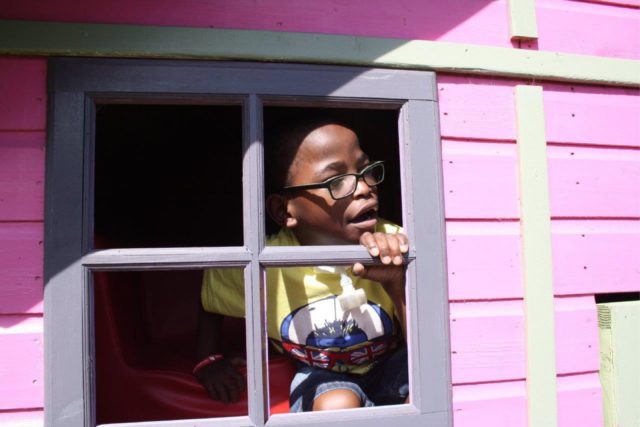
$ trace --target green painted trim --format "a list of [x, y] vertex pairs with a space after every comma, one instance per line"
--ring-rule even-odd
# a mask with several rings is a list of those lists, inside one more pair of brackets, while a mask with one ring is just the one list
[[124, 25], [82, 24], [0, 20], [0, 54], [19, 55], [93, 56], [116, 57], [220, 59], [315, 63], [432, 70], [444, 72], [590, 83], [625, 86], [640, 86], [640, 61], [592, 56], [441, 42], [283, 32]]
[[599, 323], [600, 351], [601, 362], [600, 367], [600, 376], [604, 406], [604, 427], [627, 426], [640, 426], [640, 407], [638, 403], [640, 396], [640, 343], [640, 301], [625, 301], [623, 302], [597, 304]]
[[528, 427], [555, 427], [557, 423], [557, 401], [555, 335], [550, 209], [543, 99], [542, 87], [517, 85], [515, 89], [518, 157], [520, 189], [522, 259], [526, 344]]
[[529, 40], [538, 38], [537, 21], [535, 5], [534, 0], [508, 0], [509, 18], [509, 23], [511, 39], [520, 39]]

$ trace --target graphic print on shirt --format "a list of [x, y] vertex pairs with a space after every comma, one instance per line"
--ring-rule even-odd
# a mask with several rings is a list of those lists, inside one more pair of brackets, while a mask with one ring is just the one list
[[296, 359], [313, 366], [340, 371], [371, 362], [389, 350], [393, 336], [393, 324], [390, 316], [377, 305], [370, 302], [358, 308], [346, 311], [342, 310], [336, 295], [299, 307], [283, 320], [280, 329], [283, 349]]

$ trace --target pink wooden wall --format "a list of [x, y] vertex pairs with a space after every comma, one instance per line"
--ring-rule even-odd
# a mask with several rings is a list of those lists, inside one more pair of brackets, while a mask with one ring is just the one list
[[[455, 426], [526, 426], [525, 353], [520, 254], [516, 135], [513, 87], [524, 81], [447, 75], [438, 76], [445, 180]], [[634, 89], [543, 83], [548, 146], [556, 318], [559, 426], [598, 426], [602, 424], [596, 313], [593, 293], [639, 291], [640, 271], [636, 254], [640, 253], [640, 92]], [[0, 424], [41, 425], [43, 400], [42, 307], [44, 161], [46, 97], [46, 59], [0, 57], [0, 349]], [[120, 23], [316, 32], [446, 41], [511, 47], [505, 1], [457, 0], [424, 3], [418, 0], [379, 0], [373, 8], [370, 1], [257, 0], [213, 1], [123, 0], [57, 1], [8, 0], [0, 10], [0, 18], [78, 22]], [[539, 40], [526, 48], [624, 58], [640, 59], [640, 2], [636, 0], [591, 1], [537, 0]]]
[[43, 280], [43, 245], [44, 160], [46, 113], [46, 59], [0, 57], [0, 315], [0, 425], [42, 425], [43, 387], [43, 324], [42, 320]]

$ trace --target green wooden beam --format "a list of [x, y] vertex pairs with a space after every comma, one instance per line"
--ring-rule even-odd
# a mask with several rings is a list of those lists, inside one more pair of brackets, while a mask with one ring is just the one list
[[237, 30], [156, 26], [64, 23], [0, 20], [0, 54], [19, 55], [90, 56], [152, 58], [182, 58], [269, 61], [353, 65], [396, 68], [425, 69], [446, 72], [602, 84], [624, 86], [640, 86], [640, 61], [592, 56], [453, 43], [412, 40], [267, 31]]

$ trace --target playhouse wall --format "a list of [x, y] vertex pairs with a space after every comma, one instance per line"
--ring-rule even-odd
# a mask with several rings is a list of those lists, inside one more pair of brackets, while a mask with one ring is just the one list
[[[456, 426], [526, 426], [527, 419], [525, 346], [522, 283], [514, 87], [531, 81], [443, 74], [438, 76], [447, 234], [454, 420]], [[640, 291], [640, 92], [636, 89], [538, 82], [543, 85], [551, 204], [559, 426], [602, 426], [597, 323], [594, 293]], [[640, 55], [640, 2], [633, 0], [600, 2], [536, 1], [539, 35], [537, 46], [510, 41], [506, 1], [457, 1], [378, 0], [373, 8], [370, 1], [196, 1], [139, 0], [133, 3], [125, 0], [80, 2], [73, 0], [4, 2], [0, 18], [72, 22], [117, 23], [295, 31], [446, 41], [637, 59]], [[0, 425], [42, 425], [43, 359], [42, 345], [44, 160], [46, 121], [46, 58], [0, 57], [0, 349]]]

